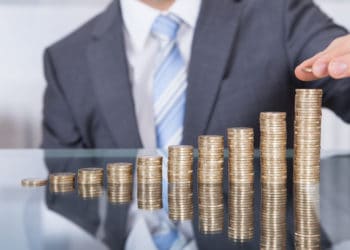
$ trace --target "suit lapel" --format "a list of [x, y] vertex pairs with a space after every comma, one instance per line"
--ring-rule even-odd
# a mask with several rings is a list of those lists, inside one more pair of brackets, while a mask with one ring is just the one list
[[118, 1], [113, 1], [110, 7], [99, 18], [95, 27], [92, 40], [88, 48], [88, 59], [95, 91], [101, 110], [113, 137], [117, 145], [121, 145], [124, 147], [141, 147], [141, 142], [138, 130], [131, 88], [128, 73], [128, 66], [125, 51], [122, 24], [122, 20], [120, 7]]
[[236, 37], [239, 19], [241, 11], [241, 3], [236, 0], [224, 0], [220, 1], [208, 0], [202, 0], [202, 6], [200, 15], [198, 20], [193, 42], [191, 61], [189, 67], [187, 98], [183, 142], [185, 144], [192, 144], [197, 145], [196, 140], [197, 136], [205, 133], [212, 113], [214, 108], [221, 81], [230, 55], [233, 48], [234, 41]]

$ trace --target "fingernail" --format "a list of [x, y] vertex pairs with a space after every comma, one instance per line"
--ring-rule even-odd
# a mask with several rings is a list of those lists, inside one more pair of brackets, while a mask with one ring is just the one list
[[327, 64], [323, 62], [320, 62], [316, 63], [313, 67], [313, 73], [317, 76], [322, 76], [326, 74], [327, 74]]
[[340, 62], [332, 62], [330, 66], [330, 70], [333, 74], [338, 76], [342, 75], [347, 72], [348, 68], [348, 65], [346, 63]]

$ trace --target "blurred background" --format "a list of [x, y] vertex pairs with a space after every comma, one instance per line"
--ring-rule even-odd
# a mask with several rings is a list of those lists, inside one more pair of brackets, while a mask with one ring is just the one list
[[[93, 16], [102, 11], [111, 0], [0, 0], [0, 32], [1, 36], [0, 43], [0, 148], [34, 148], [40, 146], [41, 138], [42, 102], [45, 85], [45, 81], [43, 73], [42, 58], [44, 48], [71, 32]], [[329, 110], [324, 110], [323, 114], [322, 143], [322, 148], [326, 150], [345, 150], [350, 149], [350, 126], [344, 123]], [[322, 10], [332, 17], [336, 22], [345, 26], [350, 30], [350, 0], [316, 0]]]

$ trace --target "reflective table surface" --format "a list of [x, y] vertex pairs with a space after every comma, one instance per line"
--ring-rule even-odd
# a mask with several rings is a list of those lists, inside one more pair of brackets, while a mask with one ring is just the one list
[[[156, 249], [152, 241], [152, 232], [162, 225], [170, 225], [177, 230], [177, 234], [183, 240], [180, 248], [187, 249], [259, 249], [260, 233], [260, 186], [259, 177], [260, 173], [259, 158], [259, 153], [255, 151], [254, 215], [254, 238], [247, 242], [241, 243], [231, 240], [227, 235], [228, 214], [227, 195], [228, 185], [226, 176], [224, 184], [224, 229], [221, 233], [209, 234], [199, 231], [198, 210], [197, 183], [194, 177], [193, 190], [194, 220], [174, 223], [169, 220], [165, 210], [148, 211], [137, 209], [135, 181], [133, 191], [133, 201], [126, 204], [116, 204], [109, 201], [105, 175], [104, 188], [98, 197], [90, 199], [83, 199], [77, 187], [73, 192], [63, 193], [55, 193], [47, 186], [30, 188], [21, 186], [21, 180], [30, 177], [47, 178], [50, 172], [77, 172], [78, 168], [89, 167], [106, 167], [107, 163], [116, 162], [130, 162], [134, 163], [141, 150], [4, 150], [0, 151], [1, 172], [0, 177], [0, 249], [58, 249]], [[350, 249], [350, 152], [322, 152], [320, 194], [320, 216], [322, 249]], [[286, 232], [287, 242], [287, 249], [294, 249], [294, 241], [292, 169], [292, 151], [288, 151], [288, 175], [287, 228]], [[195, 160], [194, 167], [195, 178], [197, 165]], [[225, 164], [225, 172], [227, 177], [227, 164]]]

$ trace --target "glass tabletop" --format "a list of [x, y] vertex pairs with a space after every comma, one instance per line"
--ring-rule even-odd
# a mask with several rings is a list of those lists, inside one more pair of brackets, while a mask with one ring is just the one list
[[[152, 234], [159, 227], [171, 227], [182, 243], [181, 248], [186, 249], [260, 249], [261, 205], [259, 152], [255, 151], [254, 196], [254, 238], [245, 242], [238, 242], [228, 237], [228, 223], [229, 215], [227, 174], [223, 186], [224, 210], [223, 231], [214, 233], [205, 233], [199, 227], [198, 184], [195, 177], [193, 183], [193, 195], [194, 215], [192, 220], [177, 222], [170, 221], [166, 209], [148, 211], [137, 208], [137, 190], [135, 180], [132, 189], [133, 201], [121, 204], [112, 201], [105, 176], [103, 190], [93, 197], [84, 197], [84, 193], [76, 187], [71, 192], [57, 193], [49, 185], [41, 187], [29, 188], [21, 186], [21, 180], [28, 177], [47, 178], [49, 173], [58, 172], [77, 172], [79, 168], [94, 167], [102, 167], [106, 170], [106, 164], [114, 162], [130, 162], [135, 164], [136, 157], [143, 151], [135, 149], [122, 150], [0, 150], [1, 173], [0, 178], [0, 249], [155, 249]], [[350, 152], [322, 152], [320, 192], [320, 211], [321, 239], [322, 249], [350, 249], [350, 194]], [[294, 249], [294, 219], [293, 200], [292, 151], [288, 150], [288, 167], [286, 227], [287, 249]], [[195, 159], [193, 176], [196, 177], [197, 163]], [[225, 163], [225, 173], [227, 173], [227, 162]]]

